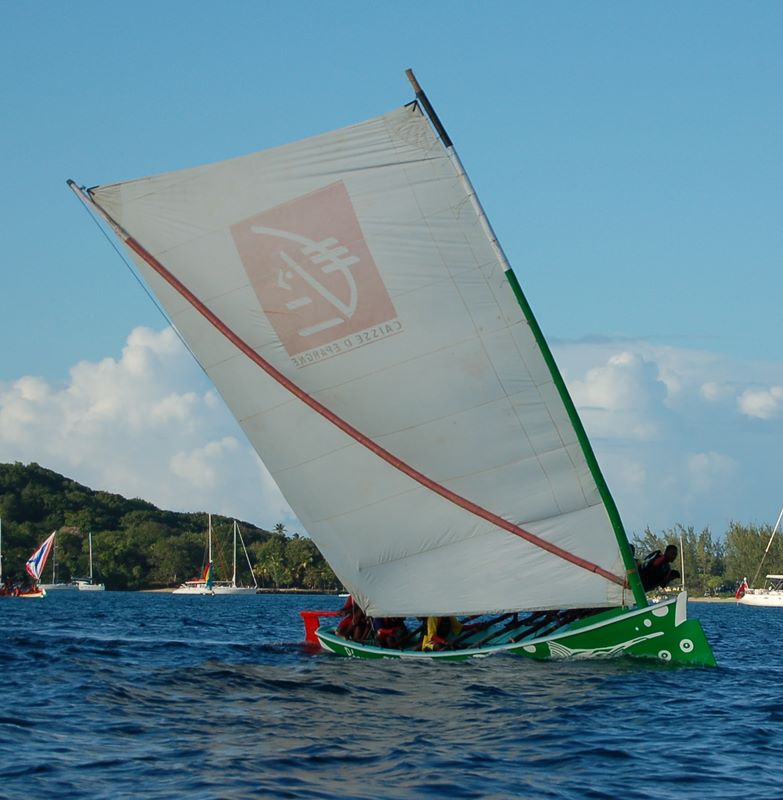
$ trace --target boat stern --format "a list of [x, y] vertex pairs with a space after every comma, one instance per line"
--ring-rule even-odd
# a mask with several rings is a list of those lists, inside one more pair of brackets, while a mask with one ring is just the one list
[[687, 619], [687, 592], [681, 592], [677, 597], [665, 602], [613, 615], [601, 614], [581, 620], [567, 630], [553, 636], [523, 643], [516, 653], [541, 660], [612, 658], [623, 655], [691, 666], [716, 666], [717, 662], [699, 621]]

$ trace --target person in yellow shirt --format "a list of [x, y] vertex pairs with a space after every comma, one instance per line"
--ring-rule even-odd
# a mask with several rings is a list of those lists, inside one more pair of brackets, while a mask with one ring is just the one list
[[463, 626], [456, 617], [440, 617], [432, 616], [427, 618], [425, 634], [422, 641], [421, 650], [423, 651], [442, 650], [448, 643], [449, 639], [453, 638], [459, 634], [462, 630]]

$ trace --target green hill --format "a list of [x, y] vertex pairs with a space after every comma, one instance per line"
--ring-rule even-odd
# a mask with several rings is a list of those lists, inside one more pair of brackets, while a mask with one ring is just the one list
[[[36, 464], [0, 464], [0, 520], [2, 524], [2, 575], [22, 578], [25, 560], [53, 530], [58, 530], [56, 557], [57, 581], [66, 581], [89, 573], [87, 532], [93, 533], [93, 561], [96, 577], [106, 584], [107, 589], [126, 590], [172, 587], [199, 574], [204, 563], [208, 517], [206, 512], [185, 513], [162, 510], [147, 501], [95, 490]], [[310, 539], [295, 534], [288, 537], [280, 524], [271, 532], [238, 520], [260, 587], [336, 590], [340, 584]], [[232, 519], [212, 514], [215, 579], [231, 578]], [[45, 582], [51, 582], [51, 560], [45, 570]]]

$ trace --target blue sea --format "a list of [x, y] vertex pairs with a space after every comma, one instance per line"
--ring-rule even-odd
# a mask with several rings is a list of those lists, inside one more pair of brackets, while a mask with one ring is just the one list
[[708, 798], [783, 797], [783, 609], [757, 609], [731, 604], [689, 603], [689, 615], [700, 619], [719, 659], [718, 669], [679, 668], [624, 659], [610, 662], [538, 663], [509, 655], [452, 664], [351, 661], [303, 647], [300, 609], [336, 609], [343, 602], [335, 596], [274, 595], [191, 597], [164, 594], [59, 592], [40, 601], [0, 598], [3, 674], [0, 683], [0, 797], [240, 799], [244, 798]]

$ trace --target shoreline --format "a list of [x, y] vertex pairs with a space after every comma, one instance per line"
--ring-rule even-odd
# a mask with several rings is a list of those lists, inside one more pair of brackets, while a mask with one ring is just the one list
[[[328, 595], [339, 596], [341, 593], [336, 590], [322, 590], [289, 588], [277, 589], [267, 588], [257, 588], [255, 594], [289, 594], [312, 595]], [[177, 587], [170, 587], [166, 588], [146, 589], [132, 590], [140, 593], [173, 593]]]
[[[326, 595], [339, 596], [340, 592], [333, 590], [316, 590], [291, 588], [287, 589], [260, 588], [256, 590], [256, 594], [287, 594], [310, 595]], [[689, 596], [687, 601], [699, 603], [737, 603], [735, 597], [710, 596]], [[172, 593], [176, 587], [171, 588], [143, 589], [137, 591], [141, 593]]]
[[711, 603], [736, 603], [737, 601], [735, 597], [711, 597], [713, 596], [693, 597], [688, 596], [688, 602]]

